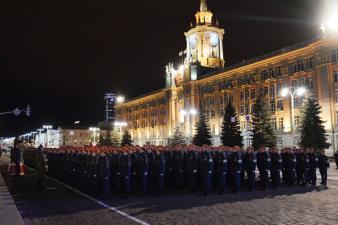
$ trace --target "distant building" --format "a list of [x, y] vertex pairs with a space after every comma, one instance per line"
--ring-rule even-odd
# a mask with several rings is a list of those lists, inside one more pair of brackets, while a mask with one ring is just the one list
[[[278, 137], [278, 147], [298, 145], [302, 103], [305, 97], [311, 95], [317, 99], [322, 107], [322, 116], [328, 137], [328, 141], [332, 144], [332, 149], [337, 149], [338, 131], [338, 41], [337, 37], [317, 37], [312, 40], [282, 49], [242, 63], [225, 68], [223, 53], [223, 39], [224, 31], [213, 17], [212, 12], [207, 9], [206, 1], [202, 0], [200, 10], [196, 15], [196, 21], [186, 33], [186, 55], [183, 65], [176, 67], [170, 63], [166, 68], [166, 86], [162, 89], [127, 101], [116, 106], [116, 120], [126, 121], [135, 144], [150, 144], [159, 145], [168, 144], [168, 140], [172, 137], [175, 127], [180, 124], [184, 124], [184, 133], [188, 141], [191, 141], [195, 131], [194, 126], [198, 119], [198, 113], [189, 113], [198, 111], [200, 107], [204, 110], [209, 120], [214, 145], [220, 145], [220, 135], [225, 105], [230, 102], [234, 105], [239, 116], [242, 134], [245, 138], [246, 147], [251, 144], [250, 125], [252, 107], [258, 95], [263, 95], [272, 113], [271, 123]], [[286, 87], [293, 90], [303, 86], [307, 91], [305, 96], [295, 96], [293, 104], [289, 97], [280, 96], [282, 89]], [[292, 117], [291, 105], [295, 105], [294, 117]]]
[[[58, 148], [63, 146], [78, 147], [89, 146], [93, 144], [94, 140], [94, 133], [88, 129], [80, 128], [65, 128], [59, 127], [58, 129], [54, 130], [51, 129], [42, 133], [37, 134], [35, 138], [35, 146], [38, 147], [41, 143], [44, 147], [53, 148]], [[99, 143], [100, 135], [105, 135], [107, 131], [101, 130], [96, 132], [95, 133], [95, 142]]]

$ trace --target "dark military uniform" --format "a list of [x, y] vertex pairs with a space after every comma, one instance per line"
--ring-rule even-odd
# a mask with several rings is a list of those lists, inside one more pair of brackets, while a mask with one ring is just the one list
[[165, 180], [167, 189], [168, 188], [172, 188], [174, 180], [173, 160], [173, 154], [172, 150], [168, 150], [164, 153], [166, 164], [166, 173]]
[[243, 156], [243, 162], [245, 166], [243, 169], [244, 169], [247, 175], [248, 179], [248, 187], [249, 191], [253, 191], [255, 186], [256, 176], [255, 172], [256, 170], [257, 164], [256, 153], [254, 152], [245, 152]]
[[107, 195], [111, 194], [111, 179], [110, 181], [111, 176], [110, 159], [108, 155], [103, 153], [99, 155], [99, 174], [100, 186], [105, 194]]
[[145, 195], [148, 191], [148, 178], [149, 166], [147, 153], [143, 152], [139, 152], [138, 155], [136, 164], [137, 176], [137, 181], [138, 189], [142, 191]]
[[182, 190], [184, 187], [184, 152], [180, 150], [181, 151], [175, 151], [174, 154], [173, 165], [174, 163], [174, 176], [176, 188], [179, 190]]
[[269, 178], [268, 176], [271, 164], [271, 160], [270, 155], [268, 152], [264, 151], [265, 152], [258, 152], [257, 155], [257, 166], [259, 171], [261, 184], [263, 190], [265, 190], [269, 185]]
[[285, 165], [284, 163], [285, 168], [285, 172], [286, 178], [285, 180], [287, 185], [291, 187], [294, 185], [295, 177], [296, 163], [297, 163], [296, 159], [295, 154], [294, 154], [290, 152], [286, 154]]
[[329, 160], [325, 154], [320, 154], [318, 157], [318, 166], [321, 176], [321, 180], [322, 180], [321, 184], [327, 185], [327, 169], [329, 168], [330, 164]]
[[206, 195], [211, 191], [212, 186], [212, 182], [213, 164], [213, 160], [209, 152], [205, 151], [201, 153], [200, 152], [199, 167], [201, 169], [199, 169], [201, 177], [203, 190], [203, 194]]
[[296, 166], [296, 172], [297, 180], [297, 184], [300, 184], [305, 185], [306, 183], [305, 178], [306, 160], [306, 154], [302, 152], [299, 152], [295, 154], [297, 163]]
[[274, 188], [278, 188], [280, 184], [280, 173], [282, 166], [282, 158], [281, 154], [277, 152], [272, 152], [274, 153], [270, 153], [271, 161], [271, 167], [270, 172], [271, 170], [272, 186]]
[[111, 173], [112, 179], [111, 184], [112, 182], [112, 187], [115, 193], [117, 193], [117, 194], [121, 192], [121, 155], [119, 152], [114, 152], [111, 158]]
[[231, 180], [234, 188], [235, 193], [236, 192], [238, 192], [240, 188], [240, 173], [242, 169], [242, 157], [240, 152], [230, 152], [228, 156], [228, 168], [230, 180]]
[[318, 158], [316, 154], [317, 153], [312, 152], [308, 154], [309, 164], [309, 176], [308, 180], [309, 180], [308, 182], [313, 185], [316, 185], [316, 172], [318, 165]]
[[125, 153], [123, 153], [121, 161], [120, 170], [121, 168], [122, 186], [123, 192], [125, 197], [129, 197], [128, 196], [131, 192], [131, 169], [132, 171], [131, 163], [131, 159], [129, 154]]
[[185, 158], [185, 170], [186, 183], [190, 191], [192, 192], [196, 191], [197, 187], [197, 181], [198, 163], [198, 157], [196, 152], [194, 151], [188, 151]]
[[164, 153], [158, 152], [155, 154], [154, 169], [155, 179], [156, 179], [155, 183], [158, 194], [162, 194], [164, 192], [165, 188], [165, 158], [163, 154]]
[[225, 191], [226, 185], [226, 178], [228, 169], [227, 154], [227, 153], [223, 151], [217, 151], [219, 152], [215, 152], [214, 165], [215, 163], [215, 172], [214, 172], [216, 179], [216, 183], [218, 190], [219, 194], [221, 194]]

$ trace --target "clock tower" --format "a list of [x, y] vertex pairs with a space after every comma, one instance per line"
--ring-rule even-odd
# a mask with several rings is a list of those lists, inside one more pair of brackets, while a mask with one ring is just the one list
[[201, 0], [200, 5], [200, 10], [195, 14], [196, 20], [196, 24], [192, 26], [190, 30], [185, 33], [187, 46], [186, 48], [187, 54], [187, 63], [191, 63], [198, 62], [204, 67], [215, 68], [220, 68], [224, 67], [223, 48], [223, 40], [224, 30], [218, 26], [218, 22], [213, 19], [213, 13], [208, 10], [206, 0]]

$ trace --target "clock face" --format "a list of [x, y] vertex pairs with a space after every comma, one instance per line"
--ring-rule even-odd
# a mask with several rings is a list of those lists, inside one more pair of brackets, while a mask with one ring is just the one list
[[212, 34], [210, 38], [210, 42], [212, 47], [217, 47], [218, 43], [218, 38], [216, 34]]
[[192, 39], [191, 37], [189, 42], [190, 42], [191, 49], [195, 49], [197, 44], [197, 42], [196, 38], [193, 37]]

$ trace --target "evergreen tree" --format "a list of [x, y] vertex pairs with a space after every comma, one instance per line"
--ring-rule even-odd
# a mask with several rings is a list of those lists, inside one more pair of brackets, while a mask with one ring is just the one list
[[264, 146], [265, 147], [272, 147], [276, 145], [276, 138], [275, 134], [271, 125], [271, 115], [267, 105], [264, 101], [263, 96], [259, 95], [256, 100], [255, 104], [252, 107], [252, 124], [253, 140], [252, 145], [256, 150], [260, 147]]
[[126, 130], [123, 135], [122, 139], [121, 146], [132, 145], [132, 141], [133, 142], [131, 138], [131, 136], [128, 130]]
[[182, 129], [183, 131], [183, 124], [181, 124], [177, 126], [176, 125], [174, 135], [172, 139], [171, 140], [171, 145], [173, 146], [178, 145], [182, 145], [186, 144], [186, 137], [185, 139]]
[[208, 124], [208, 120], [205, 115], [205, 113], [202, 107], [200, 107], [199, 114], [199, 121], [195, 124], [196, 133], [193, 139], [193, 144], [197, 146], [207, 145], [211, 145], [212, 144], [211, 141], [210, 128]]
[[230, 146], [228, 147], [238, 146], [243, 147], [243, 142], [242, 144], [243, 139], [241, 135], [240, 126], [237, 114], [233, 106], [230, 102], [226, 105], [225, 109], [225, 113], [223, 118], [223, 122], [221, 136], [221, 140], [223, 144], [223, 146]]
[[102, 134], [100, 134], [99, 139], [99, 146], [105, 146], [105, 140]]
[[111, 134], [111, 146], [116, 147], [120, 147], [121, 145], [121, 140], [120, 133], [115, 131], [112, 131]]
[[302, 123], [301, 127], [300, 146], [305, 147], [303, 148], [309, 147], [313, 147], [315, 150], [326, 149], [330, 147], [330, 143], [327, 143], [327, 138], [325, 129], [323, 125], [324, 121], [320, 119], [321, 108], [317, 101], [312, 98], [308, 98], [306, 102], [302, 111]]

